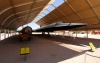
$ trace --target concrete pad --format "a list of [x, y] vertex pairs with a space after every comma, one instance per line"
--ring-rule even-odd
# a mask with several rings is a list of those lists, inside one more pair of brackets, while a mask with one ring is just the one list
[[[37, 36], [33, 36], [31, 40], [32, 41], [25, 41], [19, 42], [19, 37], [17, 36], [13, 36], [9, 38], [4, 40], [0, 41], [0, 63], [70, 63], [68, 62], [73, 63], [84, 63], [84, 61], [85, 55], [84, 55], [87, 50], [91, 48], [88, 46], [88, 42], [91, 41], [94, 43], [97, 48], [99, 48], [100, 45], [99, 40], [87, 39], [86, 40], [78, 38], [77, 39], [67, 38], [55, 37], [51, 37], [47, 38], [49, 37]], [[20, 55], [20, 48], [23, 47], [27, 47], [25, 46], [30, 47], [30, 54], [27, 55], [26, 60], [25, 62], [24, 60], [24, 56], [22, 55]]]

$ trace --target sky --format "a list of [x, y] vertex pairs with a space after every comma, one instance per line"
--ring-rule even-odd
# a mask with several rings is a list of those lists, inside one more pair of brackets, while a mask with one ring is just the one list
[[[49, 12], [46, 10], [43, 13], [41, 13], [41, 16], [36, 17], [36, 19], [34, 19], [32, 22], [26, 25], [24, 25], [23, 27], [26, 27], [28, 25], [29, 26], [32, 27], [33, 30], [40, 28], [40, 26], [38, 24], [35, 23], [39, 20], [44, 17], [44, 16], [47, 15]], [[55, 5], [57, 7], [60, 5], [64, 2], [64, 0], [56, 0], [53, 2], [53, 5]], [[51, 4], [48, 8], [49, 11], [53, 11], [55, 8]], [[17, 30], [21, 30], [22, 29], [22, 27], [20, 27]], [[44, 13], [46, 14], [44, 15]], [[42, 16], [42, 17], [41, 17]]]

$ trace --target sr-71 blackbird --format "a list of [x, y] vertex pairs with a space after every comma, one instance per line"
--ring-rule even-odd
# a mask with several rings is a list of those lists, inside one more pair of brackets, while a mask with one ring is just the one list
[[85, 23], [67, 23], [59, 22], [55, 22], [57, 23], [53, 23], [44, 27], [42, 27], [38, 29], [34, 30], [37, 32], [51, 32], [59, 30], [68, 30], [80, 27], [88, 25]]
[[23, 35], [27, 35], [28, 38], [32, 33], [33, 32], [48, 32], [48, 35], [50, 31], [51, 32], [62, 30], [68, 30], [80, 27], [84, 26], [88, 26], [87, 25], [86, 23], [67, 23], [59, 22], [55, 22], [57, 23], [53, 23], [44, 27], [39, 28], [33, 31], [31, 27], [28, 26], [24, 28], [20, 31], [21, 33], [21, 37]]

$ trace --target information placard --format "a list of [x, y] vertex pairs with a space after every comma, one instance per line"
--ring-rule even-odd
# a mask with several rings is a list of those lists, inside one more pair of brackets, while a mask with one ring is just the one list
[[21, 50], [20, 54], [22, 55], [27, 54], [31, 53], [30, 52], [30, 51], [29, 47], [22, 47]]
[[92, 51], [95, 51], [96, 49], [96, 47], [92, 44], [94, 43], [90, 42], [89, 43], [90, 46]]

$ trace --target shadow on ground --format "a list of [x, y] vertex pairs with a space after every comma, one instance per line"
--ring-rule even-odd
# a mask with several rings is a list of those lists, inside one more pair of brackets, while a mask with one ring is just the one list
[[44, 35], [36, 35], [36, 36], [46, 39], [57, 42], [59, 42], [67, 44], [71, 44], [81, 46], [85, 46], [83, 45], [89, 46], [89, 42], [92, 42], [96, 48], [99, 48], [100, 46], [100, 41], [99, 43], [100, 39], [92, 39], [88, 38], [90, 39], [84, 38], [75, 38], [68, 36], [64, 36], [62, 39], [62, 36], [57, 36], [59, 35], [53, 36], [48, 37], [47, 35], [42, 36]]
[[[0, 62], [3, 63], [55, 63], [68, 59], [72, 58], [83, 53], [84, 52], [79, 53], [81, 52], [77, 52], [73, 50], [60, 46], [57, 44], [55, 44], [50, 41], [46, 40], [42, 38], [37, 38], [39, 37], [33, 36], [31, 39], [31, 41], [25, 41], [21, 42], [19, 41], [19, 37], [17, 36], [13, 36], [4, 40], [0, 41]], [[28, 60], [24, 61], [24, 56], [22, 55], [20, 55], [20, 48], [23, 47], [27, 47], [25, 46], [30, 47], [30, 54], [28, 54], [26, 58]], [[60, 40], [59, 38], [58, 42]], [[53, 40], [56, 38], [52, 39]], [[51, 39], [50, 37], [49, 39]]]

